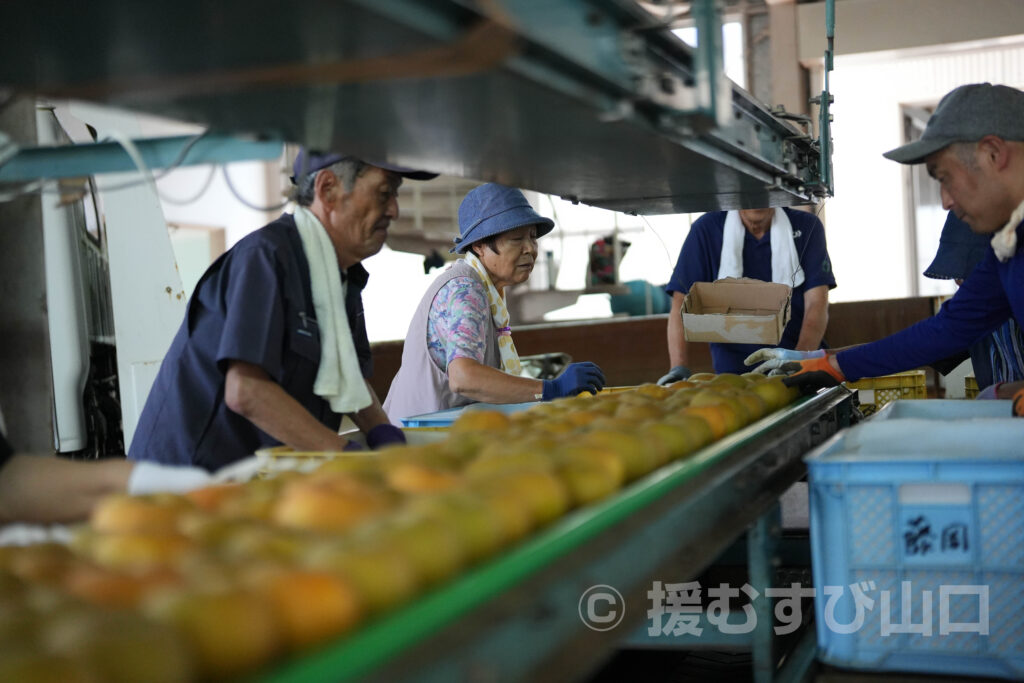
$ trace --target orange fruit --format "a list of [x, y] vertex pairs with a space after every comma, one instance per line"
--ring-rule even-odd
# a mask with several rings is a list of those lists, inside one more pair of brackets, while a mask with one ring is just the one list
[[734, 416], [730, 417], [729, 409], [722, 404], [690, 406], [683, 410], [681, 414], [701, 418], [707, 423], [711, 430], [715, 440], [719, 439], [738, 428], [738, 420]]
[[180, 516], [192, 507], [191, 503], [183, 497], [166, 494], [160, 494], [148, 496], [133, 496], [126, 494], [115, 494], [104, 498], [94, 507], [90, 519], [92, 528], [99, 532], [147, 532], [166, 533], [176, 531]]
[[511, 424], [509, 417], [500, 411], [490, 410], [467, 410], [451, 425], [450, 432], [454, 434], [483, 431], [488, 432], [505, 431]]
[[175, 572], [162, 567], [138, 572], [128, 572], [113, 570], [85, 563], [81, 563], [68, 572], [64, 582], [65, 590], [70, 594], [97, 605], [116, 608], [134, 608], [140, 605], [144, 598], [158, 590], [181, 585], [181, 577]]
[[717, 439], [708, 421], [701, 417], [694, 415], [678, 414], [669, 418], [666, 423], [679, 427], [687, 432], [693, 443], [694, 450], [698, 450]]
[[266, 597], [273, 608], [285, 643], [291, 650], [300, 650], [324, 641], [350, 630], [361, 618], [363, 609], [356, 591], [349, 582], [337, 575], [329, 572], [299, 569], [289, 569], [270, 573], [256, 582], [256, 590]]

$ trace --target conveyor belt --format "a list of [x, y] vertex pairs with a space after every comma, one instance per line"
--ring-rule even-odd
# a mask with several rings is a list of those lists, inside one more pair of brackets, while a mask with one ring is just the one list
[[[631, 0], [351, 0], [290, 5], [236, 0], [136, 3], [107, 0], [81, 4], [39, 0], [0, 4], [0, 23], [4, 28], [0, 85], [57, 97], [88, 99], [205, 124], [219, 131], [292, 141], [470, 178], [501, 182], [611, 209], [643, 214], [802, 204], [829, 191], [818, 143], [722, 77], [721, 58], [713, 40], [694, 52]], [[711, 36], [716, 30], [713, 0], [695, 0], [694, 13]]]
[[[581, 678], [634, 627], [643, 622], [649, 602], [646, 596], [652, 580], [685, 581], [700, 572], [777, 500], [783, 491], [806, 472], [800, 456], [850, 422], [854, 394], [838, 386], [765, 418], [683, 460], [671, 464], [630, 485], [615, 497], [572, 513], [519, 546], [398, 611], [369, 624], [346, 639], [264, 676], [262, 680], [278, 683], [318, 680], [439, 681], [565, 681]], [[585, 627], [578, 615], [578, 603], [585, 589], [596, 584], [609, 584], [622, 593], [627, 608], [621, 625], [603, 634]]]

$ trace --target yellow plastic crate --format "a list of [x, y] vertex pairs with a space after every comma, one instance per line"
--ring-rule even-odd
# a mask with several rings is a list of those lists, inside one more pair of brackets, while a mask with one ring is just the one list
[[975, 375], [966, 375], [964, 380], [965, 382], [965, 399], [975, 399], [979, 390]]
[[867, 378], [847, 383], [848, 388], [857, 390], [862, 412], [866, 414], [872, 414], [887, 403], [893, 400], [902, 399], [927, 398], [925, 370], [913, 370], [874, 378]]

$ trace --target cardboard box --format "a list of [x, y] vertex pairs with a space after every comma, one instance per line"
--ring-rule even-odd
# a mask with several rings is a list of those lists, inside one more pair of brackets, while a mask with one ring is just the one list
[[791, 288], [787, 285], [746, 278], [726, 278], [712, 283], [702, 282], [694, 283], [684, 301], [682, 312], [685, 339], [689, 341], [775, 345], [779, 343], [784, 329], [790, 318]]

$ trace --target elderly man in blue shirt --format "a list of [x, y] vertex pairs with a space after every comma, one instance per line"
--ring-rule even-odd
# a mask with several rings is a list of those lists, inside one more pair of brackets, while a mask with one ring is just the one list
[[380, 163], [369, 163], [347, 155], [302, 152], [295, 161], [296, 209], [242, 239], [210, 267], [198, 283], [181, 326], [165, 358], [146, 403], [128, 455], [132, 460], [153, 460], [168, 464], [195, 464], [212, 471], [253, 453], [258, 448], [284, 444], [300, 450], [331, 451], [359, 449], [361, 445], [338, 434], [342, 415], [348, 414], [372, 447], [405, 440], [400, 430], [391, 425], [366, 377], [373, 371], [360, 294], [369, 277], [360, 262], [382, 249], [390, 222], [398, 217], [397, 190], [403, 178], [427, 180], [436, 175]]

